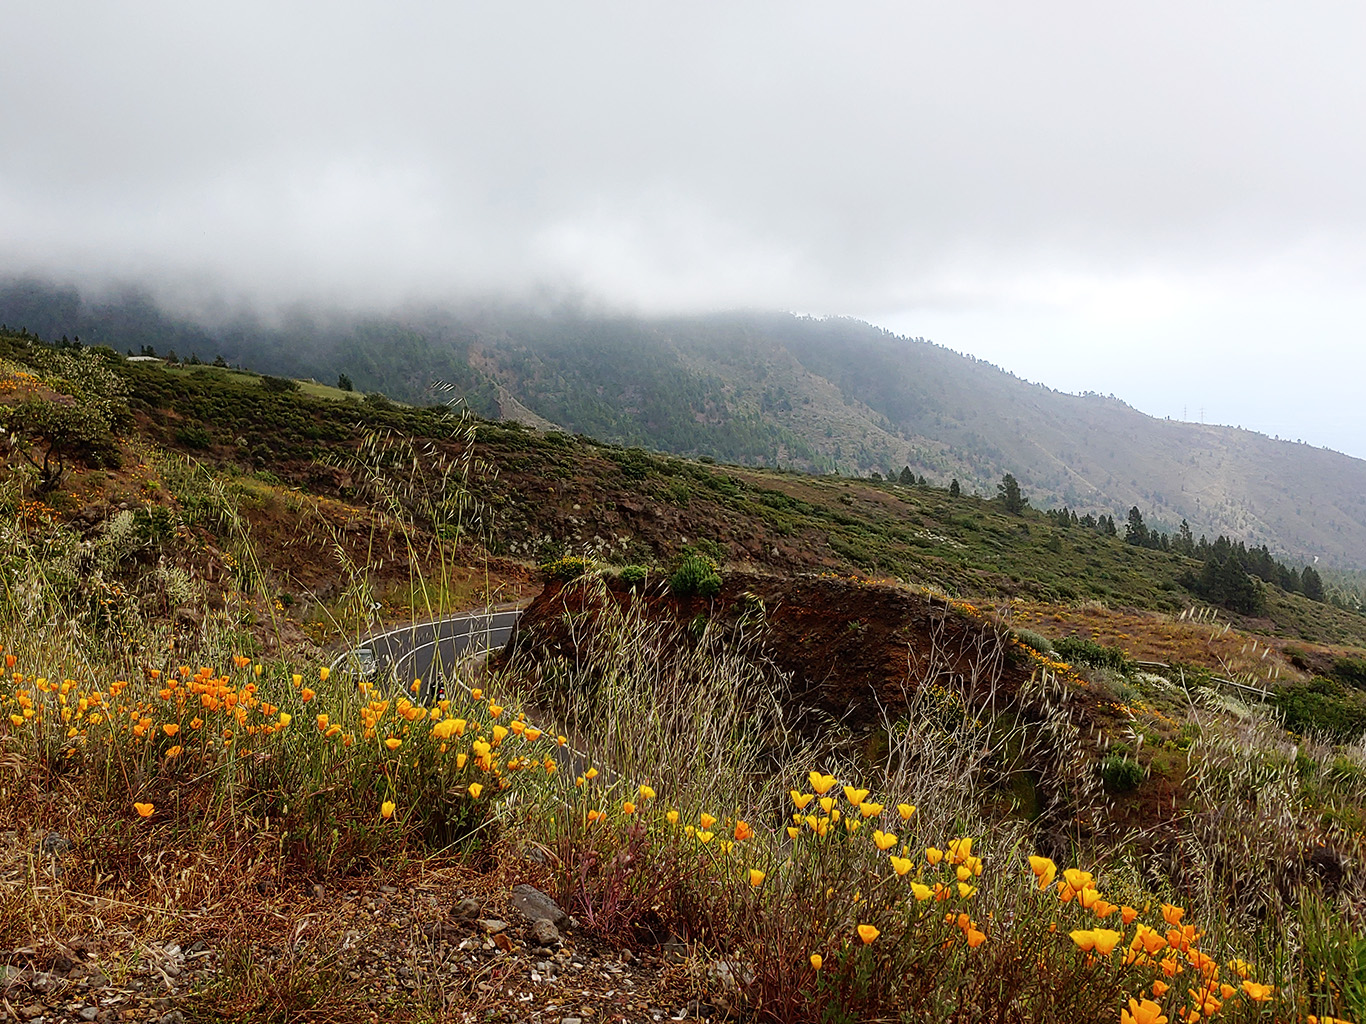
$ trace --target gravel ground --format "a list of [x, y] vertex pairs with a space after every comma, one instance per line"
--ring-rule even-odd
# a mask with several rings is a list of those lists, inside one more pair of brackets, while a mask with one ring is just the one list
[[60, 874], [29, 859], [26, 871], [12, 861], [0, 876], [0, 1021], [159, 1021], [163, 1024], [230, 1019], [246, 1021], [509, 1021], [551, 1024], [665, 1021], [713, 1017], [714, 1009], [700, 998], [699, 971], [681, 942], [632, 950], [597, 941], [553, 908], [561, 926], [520, 911], [507, 869], [487, 875], [459, 866], [431, 870], [423, 864], [402, 879], [348, 879], [333, 885], [277, 890], [270, 882], [251, 885], [224, 906], [182, 910], [65, 889]]

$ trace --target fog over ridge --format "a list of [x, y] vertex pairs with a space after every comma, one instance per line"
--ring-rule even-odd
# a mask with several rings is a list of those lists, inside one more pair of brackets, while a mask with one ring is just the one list
[[135, 280], [181, 308], [327, 306], [359, 311], [423, 302], [567, 294], [642, 313], [769, 307], [855, 315], [971, 352], [1063, 389], [1114, 391], [1150, 412], [1249, 425], [1366, 454], [1366, 428], [1346, 415], [1366, 333], [1366, 199], [1357, 185], [1366, 170], [1366, 88], [1354, 70], [1366, 15], [1357, 5], [1153, 4], [1130, 10], [1059, 1], [1022, 8], [995, 4], [698, 4], [682, 10], [631, 4], [240, 4], [217, 9], [151, 2], [0, 10], [5, 37], [24, 42], [1, 64], [0, 271], [93, 283]]

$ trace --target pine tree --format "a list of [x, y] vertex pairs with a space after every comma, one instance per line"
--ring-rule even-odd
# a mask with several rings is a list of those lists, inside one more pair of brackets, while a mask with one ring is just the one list
[[1129, 510], [1124, 538], [1127, 543], [1141, 547], [1149, 544], [1149, 532], [1143, 521], [1143, 517], [1138, 507], [1134, 506]]
[[1028, 500], [1022, 493], [1017, 480], [1010, 473], [1006, 473], [998, 487], [998, 498], [1008, 513], [1016, 515], [1021, 514], [1028, 505]]
[[1324, 601], [1324, 588], [1321, 577], [1313, 567], [1306, 564], [1301, 575], [1301, 588], [1304, 595], [1313, 601], [1320, 602]]

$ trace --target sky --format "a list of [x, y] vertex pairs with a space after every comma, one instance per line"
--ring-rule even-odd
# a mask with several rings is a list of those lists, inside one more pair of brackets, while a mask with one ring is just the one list
[[130, 3], [117, 0], [39, 4], [0, 0], [0, 36], [11, 42], [0, 65], [0, 274], [42, 274], [87, 285], [140, 282], [185, 309], [247, 303], [266, 310], [301, 301], [375, 310], [410, 301], [573, 294], [607, 306], [649, 313], [759, 307], [856, 317], [976, 355], [1059, 390], [1111, 393], [1154, 415], [1233, 424], [1366, 457], [1366, 416], [1358, 411], [1366, 358], [1366, 82], [1359, 71], [1366, 7], [1358, 2], [981, 3], [630, 2]]

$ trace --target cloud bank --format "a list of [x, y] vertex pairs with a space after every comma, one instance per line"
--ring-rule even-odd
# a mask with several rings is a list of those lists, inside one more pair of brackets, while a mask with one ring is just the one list
[[[304, 300], [358, 307], [494, 293], [570, 292], [647, 312], [761, 306], [861, 315], [962, 348], [974, 347], [1032, 377], [1077, 363], [1079, 352], [1143, 345], [1156, 361], [1174, 359], [1199, 342], [1233, 364], [1256, 324], [1307, 325], [1297, 344], [1326, 378], [1361, 348], [1366, 308], [1355, 298], [1366, 263], [1366, 87], [1357, 69], [1366, 9], [1356, 4], [1155, 3], [1124, 8], [1086, 3], [746, 3], [273, 4], [195, 5], [152, 3], [6, 6], [0, 28], [13, 44], [0, 66], [0, 271], [45, 273], [85, 282], [137, 280], [183, 300], [226, 296], [267, 306]], [[1125, 376], [1113, 354], [1081, 362], [1096, 391]]]

